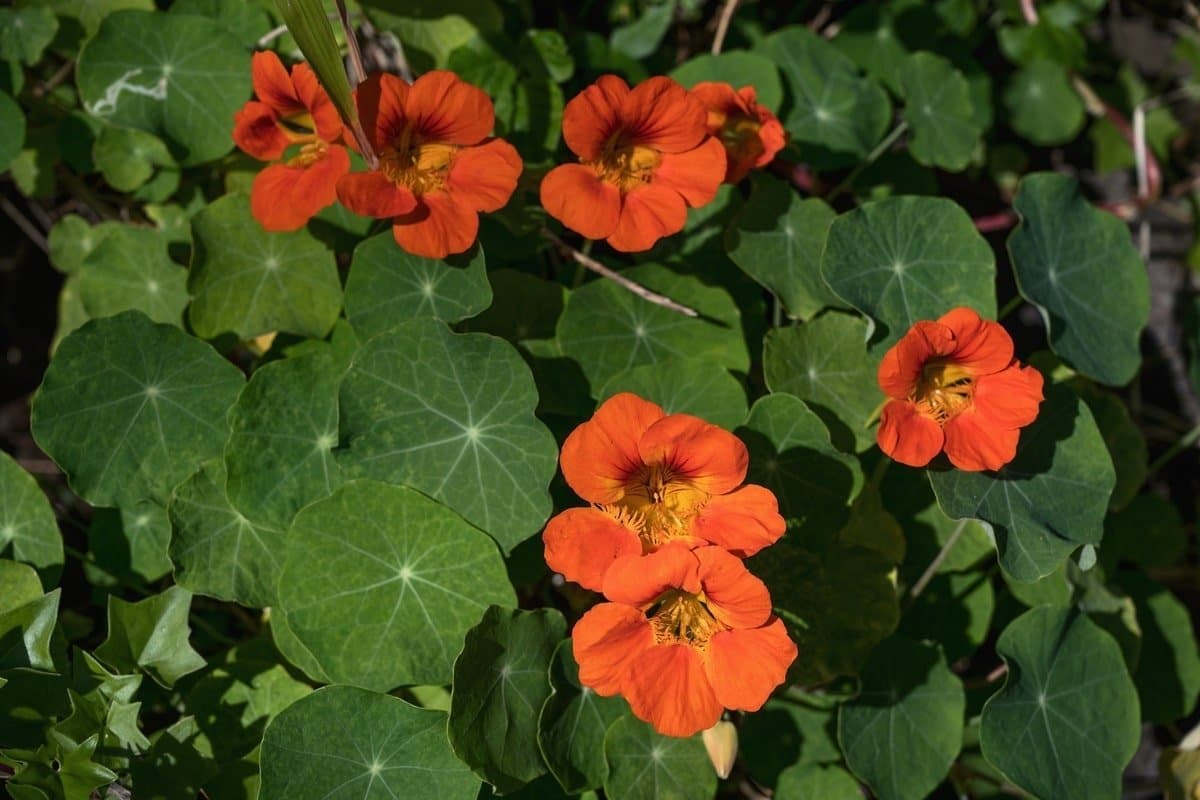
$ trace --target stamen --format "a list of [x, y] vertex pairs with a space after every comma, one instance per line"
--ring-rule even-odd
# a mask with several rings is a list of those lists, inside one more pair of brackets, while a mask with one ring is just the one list
[[665, 465], [645, 466], [631, 477], [625, 488], [625, 496], [615, 504], [597, 506], [603, 511], [609, 514], [619, 523], [637, 533], [647, 553], [670, 540], [690, 537], [690, 522], [709, 500], [710, 495], [696, 488], [688, 480], [675, 476]]
[[727, 628], [712, 613], [703, 594], [696, 595], [680, 590], [670, 590], [660, 597], [647, 613], [657, 644], [685, 644], [704, 650], [713, 636]]
[[616, 186], [624, 193], [650, 181], [661, 160], [661, 156], [656, 149], [638, 145], [629, 145], [624, 143], [622, 133], [612, 136], [598, 160], [586, 163], [593, 167], [600, 179]]
[[973, 399], [974, 377], [967, 369], [955, 363], [933, 360], [926, 364], [910, 399], [915, 403], [922, 412], [943, 426], [951, 419], [969, 407]]
[[393, 182], [408, 188], [416, 194], [429, 193], [443, 188], [458, 148], [454, 145], [439, 143], [422, 143], [413, 132], [406, 128], [399, 137], [379, 154], [380, 170]]

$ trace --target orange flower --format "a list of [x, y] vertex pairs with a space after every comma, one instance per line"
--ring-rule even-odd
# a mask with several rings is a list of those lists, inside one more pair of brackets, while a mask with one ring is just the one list
[[631, 252], [647, 250], [660, 238], [683, 229], [687, 206], [698, 207], [712, 201], [725, 173], [722, 144], [707, 134], [705, 109], [700, 101], [676, 82], [663, 76], [651, 78], [632, 89], [619, 77], [606, 74], [570, 101], [564, 109], [563, 134], [566, 144], [582, 163], [561, 165], [551, 170], [541, 182], [541, 202], [548, 212], [566, 226], [591, 239], [606, 239], [614, 249]]
[[668, 736], [688, 736], [715, 725], [725, 708], [752, 711], [760, 709], [775, 688], [781, 684], [798, 651], [780, 620], [772, 615], [770, 595], [761, 581], [750, 573], [739, 559], [716, 546], [690, 550], [682, 543], [670, 543], [648, 557], [624, 557], [613, 564], [603, 585], [609, 602], [596, 605], [581, 618], [573, 630], [573, 647], [581, 683], [606, 696], [619, 693], [626, 697], [634, 714]]
[[1043, 378], [1038, 371], [1015, 362], [1012, 340], [1004, 328], [994, 321], [984, 320], [970, 308], [955, 308], [935, 322], [919, 321], [885, 355], [877, 373], [880, 387], [891, 398], [883, 408], [877, 439], [882, 451], [899, 462], [912, 466], [926, 466], [943, 448], [954, 466], [966, 471], [998, 470], [1014, 457], [1021, 428], [1035, 421], [1042, 398]]
[[517, 151], [505, 140], [489, 137], [495, 122], [493, 105], [486, 93], [450, 72], [437, 70], [423, 74], [411, 85], [392, 75], [374, 74], [356, 89], [356, 99], [363, 126], [379, 158], [379, 170], [348, 175], [340, 180], [336, 189], [342, 203], [356, 213], [377, 218], [392, 218], [395, 241], [409, 253], [436, 259], [470, 249], [478, 234], [478, 213], [500, 210], [510, 199], [523, 166]]
[[350, 171], [349, 153], [337, 143], [344, 129], [338, 113], [310, 67], [303, 63], [295, 65], [289, 74], [275, 52], [255, 52], [252, 59], [252, 81], [258, 101], [249, 101], [235, 115], [234, 140], [238, 147], [253, 157], [266, 161], [281, 160], [289, 148], [299, 145], [299, 153], [264, 169], [255, 178], [251, 191], [251, 209], [254, 216], [266, 230], [289, 231], [301, 228], [318, 212], [335, 201], [337, 180]]
[[724, 144], [727, 160], [725, 183], [735, 184], [742, 180], [751, 169], [767, 165], [786, 144], [786, 136], [783, 126], [771, 111], [757, 104], [755, 87], [747, 85], [735, 91], [732, 85], [722, 82], [702, 82], [693, 87], [692, 92], [708, 109], [707, 123], [709, 133]]
[[740, 556], [748, 556], [779, 539], [786, 527], [772, 491], [755, 484], [743, 485], [749, 458], [744, 444], [733, 434], [693, 416], [682, 414], [666, 415], [662, 408], [629, 393], [621, 393], [602, 403], [592, 418], [575, 429], [563, 444], [560, 463], [567, 482], [592, 507], [568, 509], [550, 520], [543, 535], [546, 561], [551, 568], [587, 588], [600, 590], [609, 568], [618, 558], [652, 552], [668, 542], [679, 540], [690, 546], [716, 544]]

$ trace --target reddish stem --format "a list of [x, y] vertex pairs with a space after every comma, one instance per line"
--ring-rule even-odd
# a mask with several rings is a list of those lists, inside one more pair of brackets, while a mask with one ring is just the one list
[[1006, 210], [992, 214], [974, 218], [973, 222], [977, 230], [981, 233], [987, 233], [1005, 230], [1014, 226], [1018, 221], [1018, 216], [1013, 210]]

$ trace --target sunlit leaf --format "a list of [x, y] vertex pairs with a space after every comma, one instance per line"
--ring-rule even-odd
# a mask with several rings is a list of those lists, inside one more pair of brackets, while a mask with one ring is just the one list
[[143, 671], [162, 686], [170, 687], [180, 678], [203, 667], [206, 660], [192, 648], [188, 640], [190, 631], [188, 617], [192, 599], [192, 593], [176, 585], [161, 593], [136, 602], [128, 602], [110, 594], [108, 609], [108, 636], [95, 652], [96, 656], [112, 667], [126, 672]]
[[661, 736], [648, 724], [630, 716], [625, 716], [611, 725], [604, 740], [604, 755], [608, 765], [608, 774], [604, 782], [604, 795], [615, 800], [710, 800], [716, 792], [717, 780], [700, 735], [687, 738]]

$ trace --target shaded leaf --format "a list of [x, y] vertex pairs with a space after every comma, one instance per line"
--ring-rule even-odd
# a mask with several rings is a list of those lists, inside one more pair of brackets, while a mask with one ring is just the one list
[[757, 103], [775, 113], [780, 113], [783, 97], [782, 81], [778, 69], [771, 59], [757, 53], [738, 50], [727, 50], [715, 55], [705, 53], [695, 56], [672, 70], [670, 76], [687, 88], [691, 88], [698, 83], [712, 81], [729, 83], [736, 90], [751, 85], [756, 91]]
[[611, 725], [604, 739], [604, 755], [608, 765], [608, 774], [604, 782], [604, 794], [613, 800], [710, 800], [716, 792], [717, 780], [700, 735], [687, 738], [661, 736], [648, 724], [631, 716], [624, 716]]
[[965, 169], [978, 145], [983, 129], [974, 112], [969, 86], [965, 77], [946, 59], [928, 52], [919, 52], [905, 59], [899, 75], [901, 92], [905, 100], [904, 118], [908, 121], [913, 134], [908, 146], [909, 151], [919, 163], [955, 171]]
[[17, 464], [7, 453], [0, 452], [0, 553], [8, 554], [15, 560], [28, 563], [42, 570], [62, 565], [64, 560], [62, 539], [53, 509], [34, 478]]

